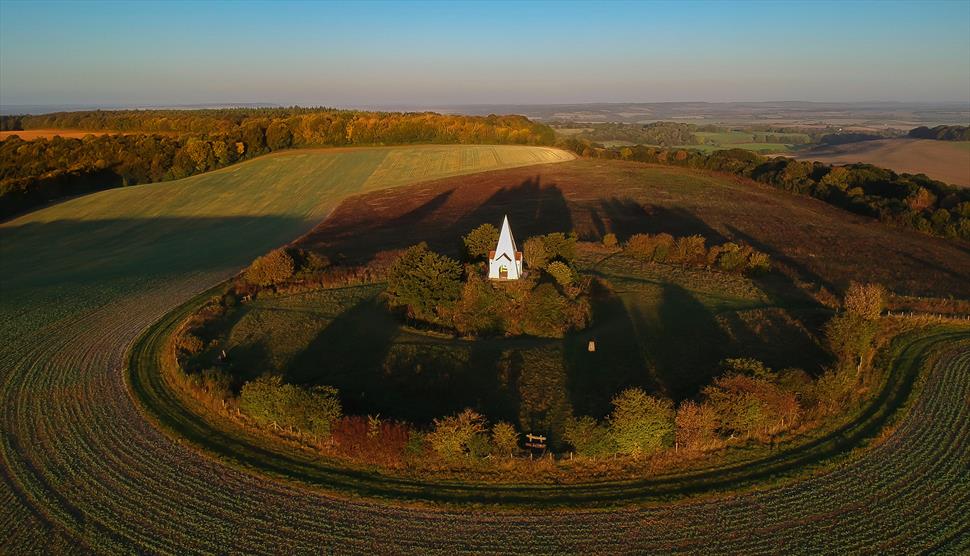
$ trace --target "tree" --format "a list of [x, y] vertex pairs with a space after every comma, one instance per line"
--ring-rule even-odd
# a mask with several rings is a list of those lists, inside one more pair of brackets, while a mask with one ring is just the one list
[[674, 409], [671, 401], [650, 396], [640, 389], [630, 388], [620, 393], [613, 401], [614, 408], [610, 418], [610, 430], [617, 446], [618, 452], [636, 457], [653, 453], [672, 443], [674, 438]]
[[435, 452], [440, 456], [446, 459], [450, 459], [466, 454], [475, 436], [482, 434], [486, 431], [485, 420], [483, 416], [470, 409], [466, 409], [458, 414], [434, 420], [434, 430], [426, 436], [426, 440]]
[[284, 249], [280, 248], [272, 251], [254, 260], [244, 273], [244, 278], [247, 282], [260, 286], [267, 286], [279, 283], [293, 276], [295, 269], [295, 264], [291, 255]]
[[492, 428], [492, 443], [497, 453], [504, 454], [508, 454], [511, 458], [519, 449], [519, 435], [514, 426], [506, 422], [498, 422]]
[[410, 317], [433, 322], [438, 319], [438, 309], [451, 307], [460, 296], [462, 285], [461, 281], [462, 269], [458, 262], [428, 250], [427, 245], [423, 242], [406, 250], [389, 268], [386, 294], [391, 307], [405, 307]]
[[713, 408], [706, 404], [699, 404], [689, 400], [680, 404], [675, 417], [676, 435], [676, 444], [678, 448], [689, 449], [700, 449], [713, 444], [717, 441], [716, 429], [717, 425], [717, 416]]
[[499, 237], [499, 230], [491, 224], [485, 223], [472, 230], [468, 234], [463, 237], [463, 241], [467, 255], [471, 259], [480, 259], [488, 256], [489, 252], [496, 247]]
[[545, 270], [559, 284], [564, 287], [571, 285], [574, 281], [574, 273], [567, 265], [560, 261], [554, 261], [549, 263]]
[[523, 255], [526, 263], [529, 267], [537, 269], [544, 269], [551, 257], [544, 242], [541, 237], [532, 237], [525, 241]]
[[714, 383], [703, 390], [706, 402], [715, 414], [719, 429], [727, 433], [758, 436], [774, 434], [792, 426], [800, 415], [801, 410], [794, 393], [782, 390], [771, 380], [734, 372], [730, 372], [715, 379]]
[[277, 120], [271, 123], [266, 129], [265, 136], [267, 146], [271, 150], [278, 150], [287, 148], [292, 145], [293, 135], [285, 122]]
[[574, 448], [577, 454], [588, 457], [597, 457], [609, 455], [616, 452], [616, 444], [608, 427], [589, 416], [584, 416], [577, 419], [568, 419], [564, 432], [564, 440]]
[[568, 263], [574, 259], [576, 254], [575, 250], [578, 237], [574, 234], [567, 235], [560, 232], [556, 232], [540, 236], [545, 245], [545, 249], [549, 259], [553, 259], [558, 258]]

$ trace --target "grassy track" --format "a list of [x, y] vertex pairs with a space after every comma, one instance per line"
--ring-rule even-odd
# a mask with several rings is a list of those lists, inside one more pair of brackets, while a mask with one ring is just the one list
[[[287, 241], [323, 217], [342, 196], [369, 188], [408, 183], [406, 162], [384, 175], [375, 173], [396, 149], [379, 151], [303, 152], [260, 159], [230, 169], [177, 182], [103, 192], [32, 213], [0, 227], [0, 545], [0, 553], [382, 553], [529, 552], [615, 553], [640, 549], [664, 553], [913, 552], [937, 550], [966, 551], [970, 492], [967, 464], [970, 436], [970, 349], [949, 348], [933, 368], [921, 396], [895, 434], [863, 457], [806, 480], [745, 495], [608, 511], [490, 511], [475, 507], [435, 511], [357, 500], [338, 499], [225, 466], [160, 433], [135, 409], [123, 379], [127, 350], [147, 326], [270, 247]], [[508, 147], [507, 166], [532, 162], [534, 155]], [[450, 156], [450, 147], [427, 147], [412, 156]], [[487, 169], [483, 150], [460, 158], [483, 163], [463, 170]], [[915, 343], [909, 361], [921, 362], [927, 353]]]

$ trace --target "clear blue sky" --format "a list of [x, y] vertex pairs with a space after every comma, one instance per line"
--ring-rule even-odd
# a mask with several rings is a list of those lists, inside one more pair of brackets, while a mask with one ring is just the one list
[[923, 2], [620, 2], [477, 3], [167, 2], [57, 2], [0, 0], [0, 104], [62, 104], [264, 102], [327, 105], [598, 102], [703, 100], [708, 101], [777, 100], [852, 101], [970, 101], [970, 0]]

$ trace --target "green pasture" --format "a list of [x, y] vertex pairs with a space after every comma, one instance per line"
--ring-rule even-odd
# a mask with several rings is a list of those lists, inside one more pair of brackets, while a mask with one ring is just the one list
[[[487, 170], [571, 159], [571, 155], [559, 150], [540, 147], [450, 145], [292, 151], [266, 156], [213, 172], [175, 181], [112, 189], [68, 200], [0, 224], [0, 285], [4, 294], [0, 300], [0, 336], [24, 333], [31, 328], [172, 279], [185, 279], [205, 273], [224, 278], [267, 250], [295, 239], [325, 217], [343, 198], [353, 194], [425, 180]], [[29, 313], [31, 323], [18, 318]]]

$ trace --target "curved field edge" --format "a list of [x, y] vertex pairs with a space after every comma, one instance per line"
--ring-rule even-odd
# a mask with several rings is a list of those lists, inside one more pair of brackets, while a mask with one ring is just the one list
[[193, 298], [155, 323], [134, 344], [129, 354], [126, 381], [136, 404], [155, 425], [179, 441], [186, 441], [194, 448], [234, 467], [338, 494], [424, 503], [455, 504], [488, 504], [513, 507], [597, 507], [664, 502], [695, 496], [733, 493], [776, 486], [825, 471], [850, 458], [860, 457], [876, 440], [884, 437], [888, 428], [897, 425], [919, 394], [921, 381], [944, 350], [970, 340], [970, 330], [953, 326], [906, 332], [893, 340], [879, 358], [888, 368], [886, 379], [877, 395], [848, 422], [812, 440], [781, 445], [773, 456], [753, 461], [689, 471], [682, 474], [647, 479], [558, 485], [548, 484], [495, 484], [424, 480], [389, 475], [350, 466], [308, 452], [288, 442], [267, 443], [264, 437], [238, 426], [225, 417], [199, 412], [195, 401], [182, 398], [166, 381], [165, 352], [180, 324], [207, 301], [218, 288], [214, 288]]

